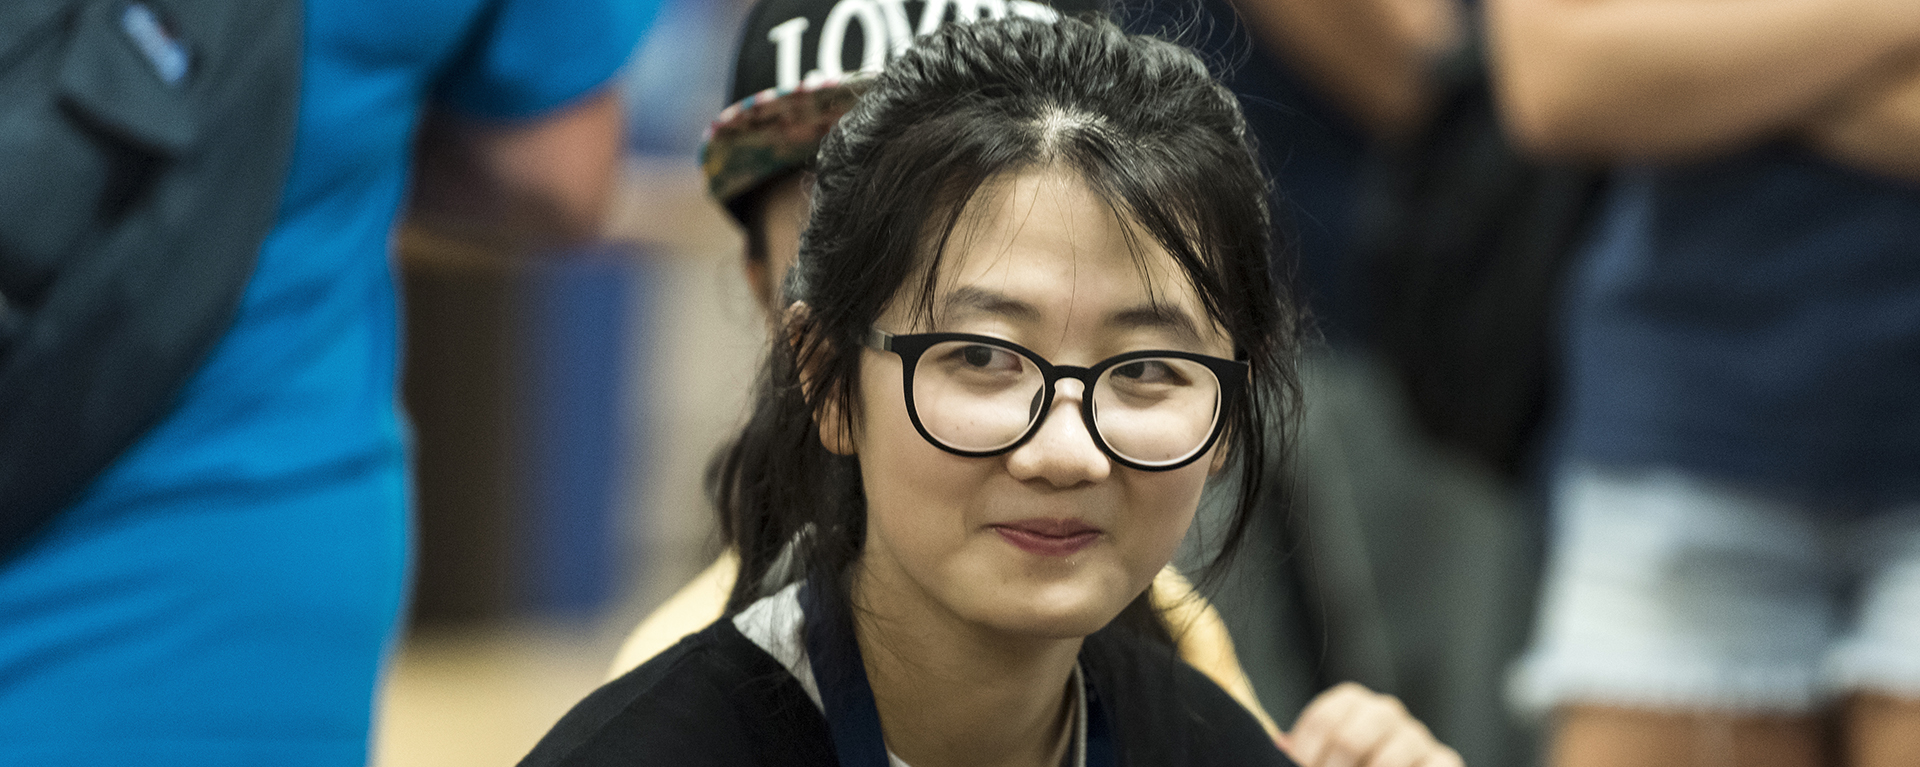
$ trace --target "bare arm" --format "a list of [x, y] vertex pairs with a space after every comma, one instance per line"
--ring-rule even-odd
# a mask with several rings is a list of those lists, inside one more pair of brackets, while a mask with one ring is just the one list
[[1816, 119], [1806, 132], [1809, 143], [1832, 159], [1866, 170], [1920, 181], [1920, 57], [1913, 57], [1873, 87], [1864, 89], [1859, 97]]
[[1794, 130], [1900, 56], [1920, 48], [1920, 2], [1909, 0], [1490, 0], [1488, 9], [1496, 80], [1509, 122], [1523, 142], [1540, 151], [1606, 158], [1680, 159], [1729, 151]]
[[430, 113], [421, 129], [411, 211], [412, 221], [436, 233], [516, 252], [540, 246], [588, 239], [597, 236], [611, 197], [621, 142], [621, 114], [618, 99], [610, 90], [589, 96], [556, 112], [523, 122], [483, 123], [443, 113]]
[[1455, 0], [1234, 0], [1236, 6], [1260, 40], [1278, 51], [1346, 109], [1349, 115], [1379, 135], [1394, 136], [1412, 128], [1424, 114], [1430, 95], [1426, 77], [1432, 59], [1452, 45], [1459, 33], [1459, 3]]

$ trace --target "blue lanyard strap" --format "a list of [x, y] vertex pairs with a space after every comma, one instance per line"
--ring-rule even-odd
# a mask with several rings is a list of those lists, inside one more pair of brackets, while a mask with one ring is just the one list
[[[809, 664], [819, 690], [840, 767], [890, 767], [876, 705], [857, 642], [853, 638], [850, 622], [832, 628], [834, 612], [827, 608], [809, 583], [800, 587], [799, 600], [807, 617], [803, 629]], [[1117, 755], [1105, 703], [1098, 695], [1094, 685], [1087, 682], [1086, 767], [1117, 767]]]
[[801, 586], [799, 599], [805, 613], [804, 638], [810, 667], [818, 687], [838, 758], [841, 767], [890, 767], [875, 703], [857, 642], [853, 641], [852, 627], [843, 621], [836, 632], [829, 629], [835, 614], [824, 606], [812, 583]]

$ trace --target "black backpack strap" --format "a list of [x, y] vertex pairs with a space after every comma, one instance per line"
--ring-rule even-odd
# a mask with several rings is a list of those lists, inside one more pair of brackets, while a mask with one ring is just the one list
[[233, 320], [262, 242], [276, 217], [291, 151], [299, 97], [303, 7], [299, 0], [9, 0], [0, 6], [0, 557], [10, 553], [70, 502], [115, 458], [170, 411], [180, 391]]

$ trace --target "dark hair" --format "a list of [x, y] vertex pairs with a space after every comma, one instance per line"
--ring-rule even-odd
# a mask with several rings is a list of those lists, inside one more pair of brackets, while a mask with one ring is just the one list
[[723, 205], [740, 226], [744, 239], [744, 256], [749, 262], [765, 264], [769, 261], [771, 254], [765, 218], [774, 191], [790, 181], [798, 181], [802, 189], [807, 189], [810, 183], [811, 165], [802, 165], [775, 174]]
[[745, 193], [726, 206], [740, 224], [743, 232], [745, 256], [749, 262], [764, 263], [769, 259], [769, 248], [763, 218], [770, 191], [783, 176], [764, 183]]
[[[1228, 415], [1229, 476], [1238, 476], [1237, 503], [1220, 543], [1223, 554], [1236, 549], [1261, 490], [1271, 451], [1286, 451], [1285, 422], [1298, 395], [1294, 357], [1299, 342], [1296, 312], [1271, 274], [1267, 184], [1259, 169], [1237, 101], [1190, 51], [1160, 39], [1125, 34], [1108, 21], [1067, 18], [1051, 24], [1018, 19], [950, 25], [918, 41], [863, 88], [858, 104], [830, 131], [820, 151], [810, 220], [787, 291], [810, 307], [790, 337], [773, 342], [747, 426], [711, 467], [708, 479], [727, 539], [742, 553], [741, 573], [727, 606], [735, 612], [801, 574], [845, 604], [848, 573], [864, 545], [866, 508], [856, 457], [832, 455], [820, 442], [813, 418], [831, 405], [853, 427], [862, 336], [897, 296], [928, 317], [942, 254], [967, 202], [993, 177], [1052, 166], [1073, 172], [1123, 219], [1134, 222], [1168, 252], [1252, 371], [1248, 393]], [[1142, 596], [1123, 613], [1122, 621], [1166, 637]], [[784, 548], [798, 538], [801, 570], [776, 565]], [[811, 384], [803, 390], [799, 370], [809, 370]]]

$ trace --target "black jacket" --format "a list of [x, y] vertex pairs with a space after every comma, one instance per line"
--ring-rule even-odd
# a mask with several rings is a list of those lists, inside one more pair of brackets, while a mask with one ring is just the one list
[[[796, 679], [777, 661], [740, 633], [731, 620], [722, 619], [620, 678], [605, 685], [575, 706], [521, 763], [522, 767], [620, 765], [838, 767], [828, 723]], [[1107, 702], [1122, 767], [1215, 767], [1292, 764], [1275, 747], [1259, 724], [1220, 688], [1166, 650], [1110, 627], [1087, 638], [1079, 658], [1092, 694]]]

